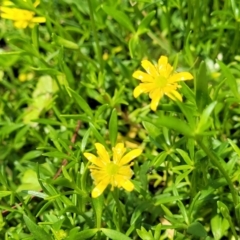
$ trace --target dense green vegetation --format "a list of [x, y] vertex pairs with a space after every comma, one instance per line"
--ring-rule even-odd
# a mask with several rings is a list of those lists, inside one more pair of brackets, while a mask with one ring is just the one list
[[[240, 201], [239, 197], [240, 159], [240, 63], [240, 3], [236, 0], [207, 0], [203, 1], [187, 0], [128, 0], [51, 0], [32, 0], [0, 1], [0, 95], [0, 239], [13, 240], [40, 240], [115, 239], [119, 240], [136, 239], [150, 240], [177, 239], [238, 239], [240, 235]], [[166, 56], [173, 70], [151, 73], [146, 77], [154, 90], [146, 90], [136, 78], [148, 69], [142, 63], [156, 65], [161, 56]], [[171, 83], [170, 78], [182, 72], [188, 80]], [[112, 159], [125, 159], [125, 163], [110, 163], [106, 151]], [[155, 109], [150, 105], [152, 100], [159, 98], [163, 95]], [[102, 185], [98, 185], [109, 173], [113, 178]], [[138, 91], [146, 91], [139, 96], [132, 93], [137, 86], [142, 86]], [[116, 150], [123, 151], [122, 142], [126, 149], [125, 157]], [[102, 164], [97, 171], [94, 165], [98, 160]], [[116, 177], [117, 170], [121, 171], [121, 179]]]

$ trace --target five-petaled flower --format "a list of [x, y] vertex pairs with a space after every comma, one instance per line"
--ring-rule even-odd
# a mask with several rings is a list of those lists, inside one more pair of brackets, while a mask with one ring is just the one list
[[96, 147], [98, 156], [96, 156], [90, 153], [84, 153], [84, 156], [92, 163], [89, 167], [95, 185], [96, 185], [92, 192], [92, 197], [95, 198], [101, 195], [108, 185], [111, 184], [111, 191], [115, 187], [121, 188], [121, 187], [128, 191], [132, 191], [134, 189], [134, 185], [130, 180], [133, 174], [131, 167], [132, 163], [130, 163], [133, 159], [137, 157], [142, 153], [142, 149], [135, 149], [131, 151], [125, 155], [126, 149], [123, 143], [119, 143], [114, 147], [112, 148], [113, 154], [111, 162], [109, 154], [101, 143], [96, 143], [95, 146]]
[[[9, 3], [9, 1], [6, 1], [6, 4], [3, 4], [6, 6], [1, 6], [0, 10], [1, 18], [8, 19], [14, 21], [14, 26], [17, 28], [23, 29], [29, 26], [30, 27], [32, 28], [36, 23], [42, 23], [46, 22], [46, 18], [44, 17], [35, 17], [35, 13], [31, 11], [23, 9], [12, 7], [13, 4]], [[37, 6], [40, 2], [40, 0], [38, 0], [33, 4], [36, 9]], [[8, 6], [9, 4], [9, 8]]]
[[149, 93], [149, 97], [151, 98], [151, 110], [156, 111], [158, 105], [161, 98], [165, 95], [174, 100], [182, 101], [182, 97], [177, 90], [177, 89], [181, 87], [178, 83], [180, 81], [190, 80], [194, 77], [188, 72], [173, 73], [173, 68], [168, 62], [168, 58], [165, 56], [161, 56], [158, 61], [157, 67], [147, 60], [144, 60], [140, 63], [147, 73], [138, 70], [133, 73], [133, 77], [141, 81], [141, 83], [134, 90], [133, 94], [136, 99], [141, 93]]

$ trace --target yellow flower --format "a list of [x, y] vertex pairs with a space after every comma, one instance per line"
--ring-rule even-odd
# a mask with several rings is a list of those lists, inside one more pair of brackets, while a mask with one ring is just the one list
[[136, 99], [141, 93], [149, 93], [149, 97], [152, 99], [151, 104], [151, 110], [156, 111], [158, 105], [161, 98], [165, 95], [174, 100], [182, 101], [182, 97], [177, 90], [177, 89], [181, 87], [178, 83], [180, 81], [190, 80], [194, 77], [188, 72], [173, 73], [173, 68], [168, 62], [168, 58], [165, 56], [161, 56], [158, 61], [157, 67], [147, 60], [144, 60], [140, 63], [147, 73], [138, 70], [133, 73], [133, 77], [141, 81], [142, 82], [134, 90], [133, 94]]
[[113, 152], [113, 161], [111, 161], [108, 153], [103, 145], [99, 143], [96, 143], [95, 146], [96, 147], [98, 156], [96, 156], [90, 153], [84, 153], [84, 156], [92, 163], [89, 167], [95, 185], [96, 185], [92, 192], [92, 197], [95, 198], [101, 195], [108, 185], [111, 184], [111, 191], [115, 187], [121, 188], [121, 187], [128, 191], [132, 191], [134, 189], [134, 185], [130, 180], [134, 172], [131, 169], [131, 161], [142, 153], [142, 149], [136, 149], [131, 151], [125, 155], [126, 149], [123, 143], [119, 143], [114, 147], [112, 148]]
[[[8, 5], [12, 6], [9, 3], [9, 1], [5, 1], [9, 4], [6, 4], [5, 5], [0, 7], [0, 11], [1, 18], [8, 19], [14, 21], [14, 26], [17, 28], [24, 28], [28, 27], [28, 26], [32, 28], [36, 23], [42, 23], [46, 22], [46, 21], [45, 17], [35, 17], [35, 13], [34, 12], [22, 9], [11, 7], [5, 7], [7, 5]], [[38, 7], [37, 6], [40, 2], [39, 0], [34, 3], [34, 7]]]

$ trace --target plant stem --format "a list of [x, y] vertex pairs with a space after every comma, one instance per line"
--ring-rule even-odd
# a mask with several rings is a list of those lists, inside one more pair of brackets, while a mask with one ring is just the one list
[[122, 213], [121, 204], [119, 200], [119, 189], [115, 188], [114, 189], [112, 193], [113, 196], [117, 206], [118, 214], [118, 227], [117, 225], [118, 231], [122, 232], [121, 231], [122, 223]]
[[227, 182], [233, 199], [234, 207], [235, 212], [238, 223], [239, 226], [240, 222], [239, 217], [239, 212], [236, 208], [236, 207], [238, 204], [238, 196], [237, 191], [236, 191], [232, 182], [231, 179], [228, 174], [224, 168], [221, 164], [219, 160], [220, 160], [219, 157], [210, 150], [207, 147], [198, 137], [196, 140], [198, 144], [206, 154], [209, 158], [212, 164], [217, 167], [221, 174], [223, 175]]
[[99, 42], [96, 28], [94, 18], [93, 9], [91, 0], [88, 0], [89, 9], [90, 13], [90, 17], [92, 26], [93, 34], [96, 44], [96, 48], [98, 60], [100, 65], [100, 71], [103, 72], [103, 65], [102, 56], [102, 52]]

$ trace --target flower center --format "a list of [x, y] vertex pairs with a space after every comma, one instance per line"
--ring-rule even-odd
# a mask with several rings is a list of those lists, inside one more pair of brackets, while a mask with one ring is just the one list
[[117, 174], [119, 170], [119, 166], [113, 163], [109, 163], [106, 168], [107, 173], [110, 175], [116, 175]]
[[163, 88], [164, 87], [167, 85], [168, 79], [161, 75], [156, 78], [156, 83], [157, 87]]

